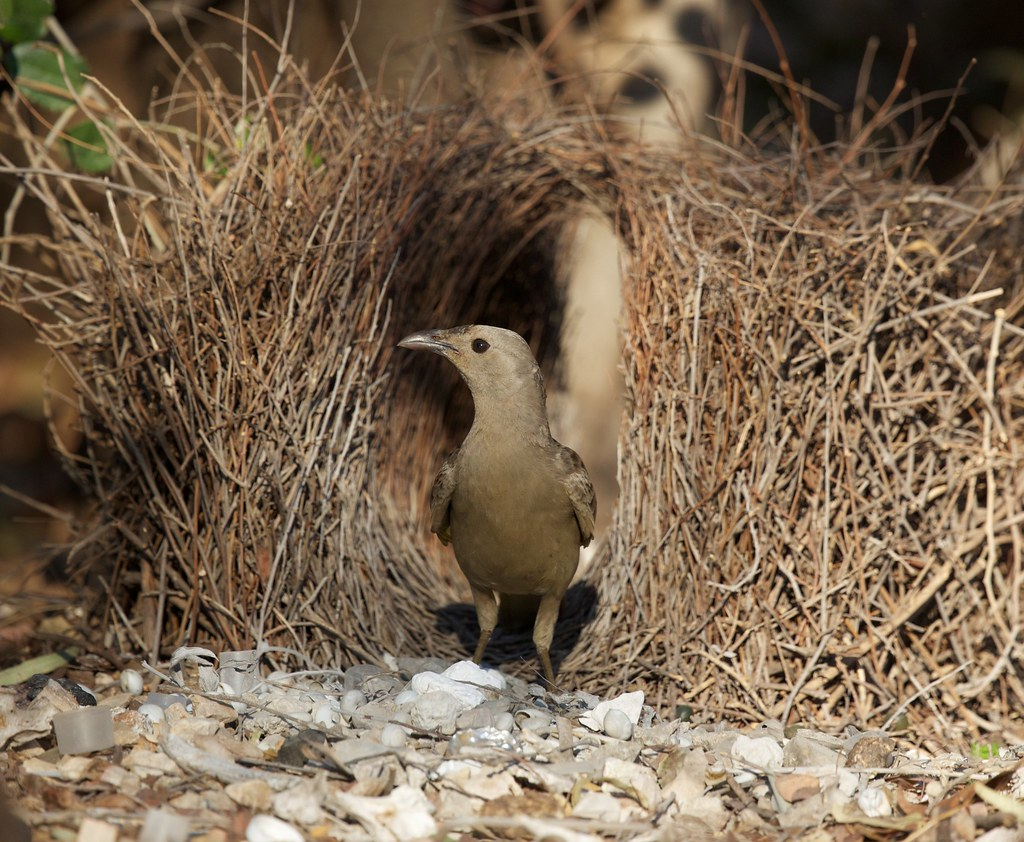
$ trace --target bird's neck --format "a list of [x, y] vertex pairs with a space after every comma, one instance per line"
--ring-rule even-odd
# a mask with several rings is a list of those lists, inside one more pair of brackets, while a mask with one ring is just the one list
[[538, 380], [525, 383], [507, 384], [507, 388], [497, 388], [492, 383], [484, 395], [474, 390], [474, 420], [471, 434], [484, 430], [491, 432], [500, 431], [502, 437], [509, 441], [520, 440], [524, 443], [544, 443], [550, 439], [550, 431], [546, 409], [546, 400], [542, 382]]

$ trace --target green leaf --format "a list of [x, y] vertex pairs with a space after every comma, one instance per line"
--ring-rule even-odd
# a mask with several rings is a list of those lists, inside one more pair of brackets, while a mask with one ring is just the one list
[[82, 75], [88, 68], [83, 59], [53, 46], [37, 43], [23, 43], [15, 46], [12, 51], [16, 64], [16, 86], [25, 97], [38, 106], [53, 111], [63, 111], [73, 103], [73, 91], [79, 91], [84, 83]]
[[101, 173], [110, 171], [113, 165], [113, 158], [108, 154], [106, 142], [98, 126], [92, 120], [77, 124], [65, 132], [62, 142], [65, 153], [75, 168], [85, 173]]
[[22, 683], [28, 680], [32, 675], [49, 673], [65, 666], [76, 658], [82, 652], [81, 648], [73, 645], [63, 650], [34, 658], [4, 670], [0, 672], [0, 686], [10, 686]]
[[53, 13], [53, 0], [0, 0], [0, 40], [12, 45], [41, 39], [46, 34], [46, 18]]
[[972, 742], [971, 748], [972, 756], [978, 759], [992, 759], [999, 756], [999, 743], [982, 743]]
[[305, 156], [307, 161], [314, 170], [321, 168], [324, 164], [324, 159], [319, 153], [315, 151], [309, 143], [306, 143], [304, 147]]

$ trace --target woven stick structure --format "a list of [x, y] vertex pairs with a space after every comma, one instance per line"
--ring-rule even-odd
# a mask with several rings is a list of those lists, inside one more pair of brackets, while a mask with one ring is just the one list
[[[891, 158], [817, 149], [768, 156], [694, 141], [677, 154], [610, 145], [593, 124], [568, 119], [514, 124], [482, 106], [410, 110], [306, 80], [283, 56], [276, 77], [242, 100], [211, 79], [175, 96], [151, 122], [81, 102], [107, 129], [117, 166], [108, 181], [70, 173], [45, 140], [19, 123], [30, 165], [14, 169], [50, 213], [54, 233], [29, 243], [54, 265], [50, 274], [5, 267], [2, 299], [29, 316], [72, 377], [86, 445], [64, 460], [97, 503], [71, 554], [99, 589], [114, 645], [154, 655], [190, 641], [233, 649], [268, 643], [281, 663], [324, 669], [392, 654], [461, 657], [473, 631], [460, 576], [425, 528], [424, 498], [437, 465], [464, 430], [469, 408], [454, 375], [390, 349], [407, 330], [479, 321], [505, 324], [527, 335], [549, 373], [556, 373], [561, 307], [555, 275], [559, 231], [583, 201], [610, 214], [628, 249], [622, 348], [628, 399], [620, 443], [620, 497], [613, 526], [561, 623], [562, 681], [601, 693], [642, 685], [657, 704], [693, 703], [715, 717], [882, 725], [905, 712], [946, 732], [1012, 729], [1011, 712], [1024, 703], [1020, 674], [1024, 389], [1016, 243], [1024, 215], [1021, 180], [992, 189], [916, 185]], [[170, 129], [187, 112], [192, 130]]]

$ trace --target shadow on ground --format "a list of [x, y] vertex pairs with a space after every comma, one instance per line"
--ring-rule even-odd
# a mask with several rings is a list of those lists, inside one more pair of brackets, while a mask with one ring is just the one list
[[[595, 617], [598, 594], [593, 584], [581, 582], [571, 586], [563, 601], [552, 645], [551, 658], [556, 674], [562, 661], [577, 645], [587, 625]], [[486, 662], [494, 666], [517, 662], [539, 676], [539, 666], [530, 630], [506, 632], [499, 624], [486, 650]], [[479, 628], [474, 607], [471, 603], [459, 602], [446, 605], [437, 610], [435, 627], [442, 634], [456, 635], [467, 659], [471, 657], [478, 640]]]

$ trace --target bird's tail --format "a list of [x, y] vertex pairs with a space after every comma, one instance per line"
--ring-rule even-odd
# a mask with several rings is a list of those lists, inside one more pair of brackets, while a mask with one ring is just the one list
[[500, 597], [498, 623], [502, 628], [511, 631], [524, 631], [532, 628], [535, 620], [541, 597], [533, 595], [505, 594], [501, 593]]

